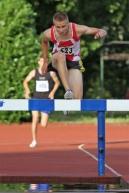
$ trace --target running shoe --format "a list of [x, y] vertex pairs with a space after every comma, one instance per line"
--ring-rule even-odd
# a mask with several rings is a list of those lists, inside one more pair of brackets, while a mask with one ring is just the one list
[[29, 147], [31, 148], [35, 148], [37, 146], [37, 142], [38, 141], [34, 140], [30, 143]]
[[64, 95], [64, 99], [70, 100], [68, 99], [73, 99], [73, 94], [72, 89], [71, 91], [70, 89], [66, 91]]
[[[68, 89], [70, 90], [67, 90], [64, 96], [64, 99], [71, 100], [69, 99], [73, 99], [73, 94], [72, 90]], [[66, 117], [69, 113], [68, 111], [67, 111], [65, 111], [63, 112]]]

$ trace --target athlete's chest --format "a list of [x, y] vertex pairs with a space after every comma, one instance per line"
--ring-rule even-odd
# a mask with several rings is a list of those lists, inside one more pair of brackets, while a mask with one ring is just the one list
[[65, 40], [59, 41], [57, 42], [57, 46], [60, 47], [72, 47], [74, 44], [75, 43], [73, 39], [71, 39], [64, 41]]
[[36, 92], [48, 92], [49, 90], [49, 82], [50, 78], [49, 74], [41, 75], [41, 74], [37, 72], [36, 81]]

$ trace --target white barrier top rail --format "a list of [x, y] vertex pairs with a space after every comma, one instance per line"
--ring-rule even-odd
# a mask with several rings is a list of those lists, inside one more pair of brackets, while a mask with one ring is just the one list
[[0, 99], [0, 111], [30, 111], [34, 110], [43, 111], [129, 111], [129, 100], [119, 99], [84, 99], [80, 100], [72, 99], [74, 100], [56, 99], [52, 100], [48, 99]]

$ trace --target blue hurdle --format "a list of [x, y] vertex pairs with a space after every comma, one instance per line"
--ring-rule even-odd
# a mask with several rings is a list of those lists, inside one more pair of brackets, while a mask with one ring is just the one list
[[34, 110], [43, 111], [89, 111], [95, 111], [99, 114], [97, 115], [98, 123], [98, 175], [100, 176], [104, 176], [105, 174], [105, 112], [108, 111], [129, 111], [129, 100], [116, 99], [92, 99], [72, 100], [56, 99], [52, 100], [42, 99], [0, 99], [0, 111], [30, 111]]

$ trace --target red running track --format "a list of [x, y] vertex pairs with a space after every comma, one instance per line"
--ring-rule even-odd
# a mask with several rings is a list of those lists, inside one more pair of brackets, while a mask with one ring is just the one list
[[[38, 137], [38, 145], [35, 149], [30, 149], [28, 145], [31, 141], [31, 130], [30, 132], [31, 123], [25, 124], [15, 124], [7, 125], [1, 124], [0, 127], [0, 176], [48, 176], [55, 177], [53, 176], [72, 177], [92, 177], [98, 175], [97, 166], [97, 124], [87, 124], [55, 123], [50, 123], [47, 128], [42, 128], [39, 124]], [[129, 124], [106, 124], [106, 168], [105, 175], [113, 177], [114, 176], [121, 176], [129, 184]]]

